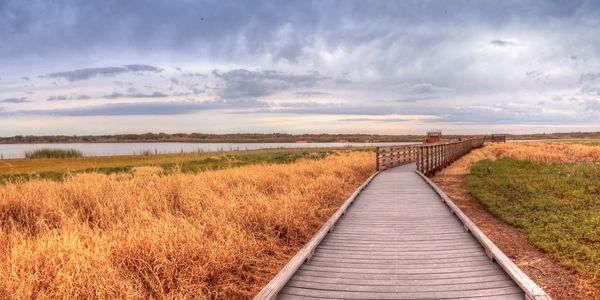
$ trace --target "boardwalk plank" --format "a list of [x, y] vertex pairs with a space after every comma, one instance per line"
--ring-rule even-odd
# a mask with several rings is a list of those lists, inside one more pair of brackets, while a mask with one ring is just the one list
[[395, 279], [374, 279], [370, 278], [366, 279], [335, 277], [317, 277], [318, 274], [312, 274], [308, 275], [298, 274], [294, 280], [298, 280], [310, 282], [337, 284], [373, 285], [385, 285], [404, 286], [408, 285], [415, 286], [439, 286], [457, 284], [474, 284], [486, 282], [505, 281], [512, 281], [509, 277], [504, 274], [481, 276], [442, 278], [410, 279], [397, 278]]
[[467, 290], [453, 291], [399, 292], [367, 292], [345, 291], [336, 291], [319, 289], [301, 288], [287, 286], [281, 291], [280, 298], [286, 298], [285, 294], [293, 295], [306, 296], [318, 298], [339, 299], [445, 299], [468, 298], [496, 296], [496, 297], [505, 296], [520, 295], [520, 299], [524, 298], [523, 293], [519, 288], [515, 286], [495, 288]]
[[372, 284], [357, 284], [354, 282], [348, 284], [319, 282], [305, 281], [298, 278], [290, 281], [287, 286], [292, 287], [310, 289], [334, 291], [357, 292], [386, 293], [409, 293], [451, 291], [476, 290], [499, 288], [514, 287], [514, 282], [509, 279], [471, 283], [462, 283], [454, 284], [442, 282], [437, 285], [429, 285], [407, 284], [402, 285], [392, 281], [391, 284], [384, 284], [380, 282]]
[[407, 280], [429, 280], [438, 279], [461, 278], [484, 278], [490, 276], [505, 275], [502, 271], [497, 269], [478, 271], [474, 271], [455, 273], [416, 274], [377, 274], [355, 273], [345, 273], [325, 271], [301, 270], [294, 275], [298, 276], [305, 275], [315, 277], [315, 279], [322, 278], [333, 278], [360, 279], [383, 280], [402, 279]]
[[308, 264], [301, 266], [301, 270], [326, 271], [330, 272], [343, 273], [381, 274], [385, 274], [392, 275], [396, 274], [400, 275], [405, 274], [430, 274], [453, 273], [494, 270], [498, 268], [494, 265], [489, 264], [485, 265], [474, 265], [463, 267], [452, 267], [430, 268], [419, 267], [415, 268], [411, 268], [403, 266], [398, 266], [395, 268], [387, 268], [367, 267], [363, 268], [355, 267], [339, 267], [319, 266]]
[[435, 299], [496, 297], [503, 299], [524, 299], [523, 292], [498, 265], [487, 257], [481, 245], [464, 229], [462, 224], [430, 186], [414, 173], [414, 165], [406, 165], [381, 172], [357, 198], [317, 248], [312, 259], [302, 265], [278, 296], [282, 299], [325, 298], [354, 299]]

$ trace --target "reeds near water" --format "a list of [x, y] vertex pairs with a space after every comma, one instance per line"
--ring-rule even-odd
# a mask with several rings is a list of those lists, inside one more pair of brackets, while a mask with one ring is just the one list
[[41, 148], [43, 149], [38, 149], [30, 151], [25, 151], [25, 157], [29, 159], [57, 159], [72, 158], [76, 158], [83, 157], [83, 153], [81, 151], [74, 149], [63, 149]]

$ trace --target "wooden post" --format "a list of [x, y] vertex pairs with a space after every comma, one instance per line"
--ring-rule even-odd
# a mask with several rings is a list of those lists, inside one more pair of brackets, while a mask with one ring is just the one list
[[376, 147], [376, 170], [378, 171], [380, 170], [379, 163], [379, 157], [380, 147]]

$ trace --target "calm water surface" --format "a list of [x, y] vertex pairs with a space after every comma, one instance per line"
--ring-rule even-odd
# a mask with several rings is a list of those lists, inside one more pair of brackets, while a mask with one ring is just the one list
[[146, 151], [150, 151], [154, 153], [162, 153], [195, 152], [199, 151], [206, 152], [215, 151], [267, 149], [272, 148], [310, 148], [333, 147], [372, 146], [405, 145], [418, 143], [404, 142], [406, 143], [80, 143], [58, 144], [0, 144], [0, 157], [5, 159], [12, 158], [23, 158], [25, 152], [37, 149], [44, 148], [76, 149], [82, 152], [86, 156], [105, 156], [141, 154]]

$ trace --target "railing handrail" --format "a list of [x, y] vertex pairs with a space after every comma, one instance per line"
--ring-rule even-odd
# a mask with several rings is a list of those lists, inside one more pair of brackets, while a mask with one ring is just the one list
[[377, 147], [376, 165], [378, 171], [382, 171], [390, 168], [409, 163], [415, 162], [417, 158], [416, 145], [398, 145], [396, 146], [385, 146]]
[[478, 148], [482, 146], [484, 142], [484, 138], [473, 138], [475, 139], [470, 139], [455, 141], [445, 141], [436, 143], [417, 145], [417, 170], [426, 175], [430, 175], [448, 166], [448, 165], [469, 152], [474, 148]]
[[471, 149], [481, 147], [484, 142], [484, 138], [474, 138], [473, 139], [446, 141], [416, 145], [408, 145], [386, 146], [377, 147], [376, 165], [378, 171], [382, 171], [394, 167], [410, 163], [417, 162], [417, 169], [423, 173], [428, 175], [436, 172], [447, 166], [452, 162], [471, 151]]

